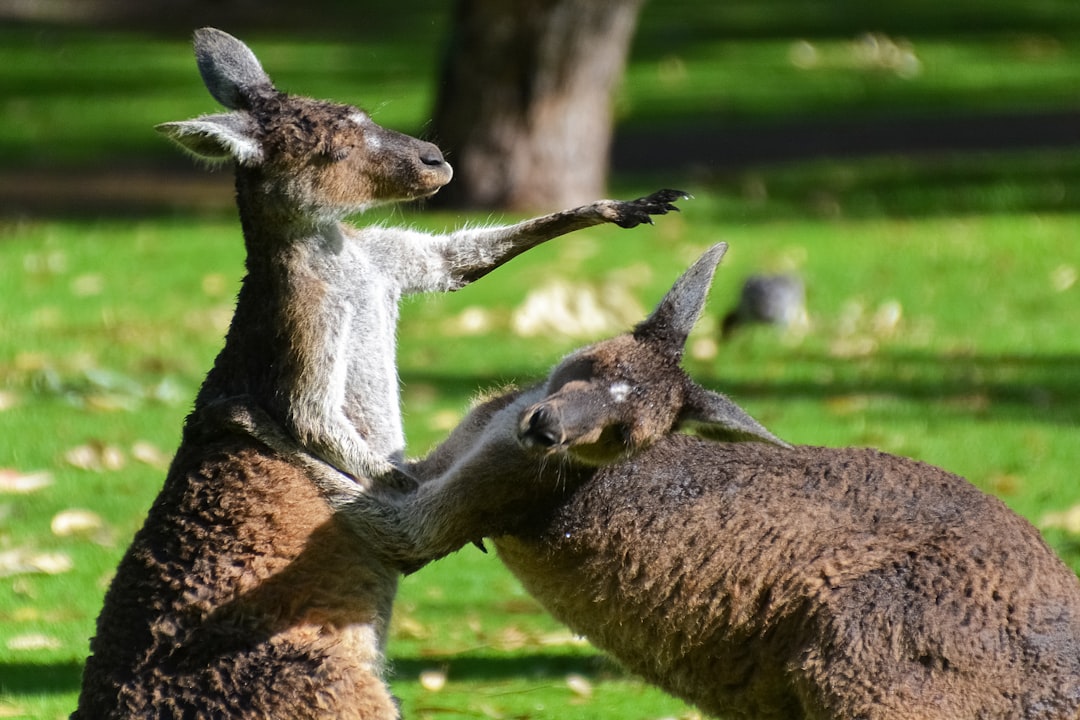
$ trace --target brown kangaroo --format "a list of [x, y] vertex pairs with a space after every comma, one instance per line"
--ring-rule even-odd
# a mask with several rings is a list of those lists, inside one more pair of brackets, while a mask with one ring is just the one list
[[633, 202], [604, 201], [507, 226], [470, 228], [439, 236], [385, 226], [354, 227], [341, 222], [346, 215], [382, 203], [430, 196], [451, 179], [451, 169], [434, 145], [382, 128], [355, 107], [284, 94], [276, 89], [249, 48], [223, 31], [206, 28], [195, 33], [195, 56], [208, 91], [229, 111], [159, 126], [162, 132], [201, 158], [232, 162], [247, 256], [245, 276], [225, 343], [197, 397], [163, 488], [118, 568], [105, 600], [84, 672], [76, 718], [327, 718], [396, 718], [399, 713], [381, 677], [383, 642], [400, 571], [381, 537], [347, 528], [296, 460], [275, 453], [236, 428], [221, 409], [241, 395], [297, 445], [345, 475], [351, 491], [374, 492], [404, 481], [398, 471], [404, 447], [394, 355], [398, 304], [402, 294], [459, 289], [531, 247], [562, 234], [606, 222], [630, 228], [671, 210], [684, 193], [666, 190]]

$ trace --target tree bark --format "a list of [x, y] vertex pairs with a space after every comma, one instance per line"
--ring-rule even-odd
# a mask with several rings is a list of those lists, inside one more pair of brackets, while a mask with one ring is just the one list
[[625, 69], [626, 58], [643, 0], [457, 0], [450, 47], [445, 58], [435, 106], [432, 138], [441, 146], [455, 170], [455, 178], [437, 197], [442, 204], [479, 208], [502, 208], [533, 211], [571, 207], [604, 196], [613, 122], [612, 99]]

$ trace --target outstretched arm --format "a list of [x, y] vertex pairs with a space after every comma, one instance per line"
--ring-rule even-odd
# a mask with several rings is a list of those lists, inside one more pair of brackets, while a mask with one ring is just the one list
[[[527, 220], [513, 225], [465, 228], [442, 236], [403, 235], [396, 237], [383, 229], [382, 241], [396, 245], [380, 255], [393, 260], [393, 266], [385, 268], [386, 272], [397, 277], [405, 293], [453, 290], [458, 289], [480, 278], [511, 259], [546, 241], [585, 228], [610, 222], [624, 228], [631, 228], [641, 224], [652, 224], [652, 216], [680, 210], [672, 203], [691, 196], [680, 190], [663, 189], [645, 197], [630, 201], [602, 200], [583, 206]], [[415, 243], [410, 253], [403, 253], [399, 245], [403, 243]]]
[[449, 241], [442, 249], [447, 261], [450, 272], [464, 284], [471, 283], [512, 258], [548, 240], [585, 228], [610, 222], [624, 228], [632, 228], [642, 224], [653, 224], [651, 215], [661, 215], [680, 210], [673, 203], [677, 200], [689, 198], [689, 194], [678, 190], [664, 189], [645, 197], [630, 201], [601, 200], [584, 206], [524, 221], [507, 227], [479, 228], [458, 231], [450, 235]]

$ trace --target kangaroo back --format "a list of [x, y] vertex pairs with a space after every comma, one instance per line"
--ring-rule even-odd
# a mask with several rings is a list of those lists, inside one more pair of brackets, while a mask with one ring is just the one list
[[963, 479], [932, 466], [868, 450], [780, 447], [754, 443], [712, 443], [680, 435], [661, 439], [633, 459], [602, 468], [528, 533], [494, 539], [501, 559], [549, 611], [635, 672], [711, 714], [754, 717], [873, 718], [1074, 717], [1080, 710], [1080, 583], [1028, 523]]

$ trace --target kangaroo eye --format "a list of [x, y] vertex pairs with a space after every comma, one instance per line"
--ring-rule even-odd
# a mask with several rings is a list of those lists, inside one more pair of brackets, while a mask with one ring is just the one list
[[575, 358], [556, 369], [551, 376], [548, 385], [548, 392], [555, 392], [570, 382], [591, 380], [595, 373], [592, 361], [584, 358]]

